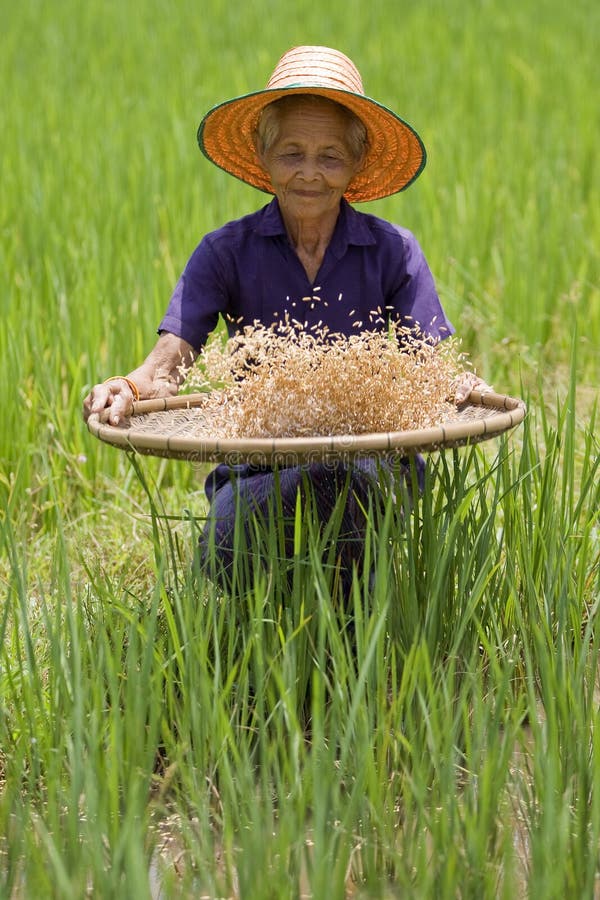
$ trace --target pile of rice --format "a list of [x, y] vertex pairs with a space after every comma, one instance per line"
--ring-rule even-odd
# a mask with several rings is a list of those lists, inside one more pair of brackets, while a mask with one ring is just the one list
[[454, 338], [435, 343], [411, 329], [391, 324], [389, 332], [367, 331], [351, 336], [306, 329], [287, 323], [268, 328], [260, 325], [248, 327], [225, 343], [214, 341], [203, 351], [187, 379], [186, 386], [191, 389], [209, 391], [206, 408], [212, 434], [233, 438], [321, 436], [386, 432], [426, 428], [455, 417], [457, 412], [453, 399], [455, 386], [465, 371], [465, 358]]

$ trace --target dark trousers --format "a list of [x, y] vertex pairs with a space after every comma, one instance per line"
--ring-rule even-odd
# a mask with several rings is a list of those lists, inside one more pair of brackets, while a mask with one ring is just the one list
[[[359, 567], [363, 558], [368, 515], [376, 503], [381, 503], [392, 476], [399, 471], [407, 483], [411, 478], [408, 462], [403, 460], [399, 470], [372, 458], [358, 458], [349, 463], [313, 463], [276, 469], [247, 465], [229, 466], [222, 464], [212, 471], [206, 480], [205, 489], [210, 505], [209, 515], [200, 540], [200, 556], [202, 565], [212, 579], [229, 586], [235, 565], [242, 565], [246, 578], [252, 579], [256, 564], [269, 565], [261, 552], [259, 535], [270, 532], [279, 536], [278, 552], [289, 560], [294, 554], [295, 520], [298, 496], [303, 510], [311, 509], [313, 518], [321, 528], [326, 526], [336, 511], [335, 546], [334, 556], [345, 596], [351, 591], [353, 567]], [[422, 458], [416, 457], [417, 482], [422, 485], [424, 470]]]

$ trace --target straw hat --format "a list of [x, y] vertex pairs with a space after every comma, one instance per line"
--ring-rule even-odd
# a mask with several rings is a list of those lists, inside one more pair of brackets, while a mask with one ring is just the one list
[[274, 192], [268, 175], [260, 165], [254, 149], [253, 136], [262, 110], [271, 102], [294, 93], [318, 95], [335, 101], [348, 108], [360, 118], [366, 127], [368, 136], [368, 150], [364, 164], [351, 181], [345, 195], [351, 203], [373, 200], [393, 194], [404, 189], [416, 179], [425, 165], [426, 155], [424, 145], [415, 130], [386, 107], [365, 95], [359, 71], [349, 58], [337, 50], [318, 46], [301, 46], [289, 50], [279, 61], [265, 89], [227, 101], [211, 109], [203, 119], [198, 130], [198, 142], [203, 153], [216, 165], [245, 182], [266, 192]]

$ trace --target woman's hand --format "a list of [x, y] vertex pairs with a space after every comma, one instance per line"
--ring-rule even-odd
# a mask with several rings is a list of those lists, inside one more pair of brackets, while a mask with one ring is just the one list
[[493, 388], [482, 379], [474, 373], [466, 372], [455, 382], [454, 389], [454, 402], [459, 405], [467, 400], [472, 390], [475, 390], [483, 393], [493, 391]]
[[91, 416], [97, 416], [102, 423], [118, 426], [122, 420], [130, 417], [133, 411], [133, 404], [135, 399], [133, 390], [128, 379], [124, 377], [115, 377], [94, 386], [83, 402], [83, 416], [86, 423]]
[[[86, 423], [91, 416], [97, 416], [102, 423], [117, 426], [132, 414], [134, 400], [173, 396], [177, 394], [178, 388], [197, 355], [193, 347], [183, 339], [164, 331], [142, 365], [125, 377], [116, 376], [94, 386], [83, 402], [83, 416]], [[136, 389], [139, 396], [134, 396]]]

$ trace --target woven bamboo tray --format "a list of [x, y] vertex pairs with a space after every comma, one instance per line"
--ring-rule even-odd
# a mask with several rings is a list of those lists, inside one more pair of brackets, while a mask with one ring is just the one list
[[474, 391], [449, 420], [427, 429], [371, 434], [285, 438], [209, 439], [205, 437], [206, 419], [202, 416], [207, 394], [189, 394], [163, 399], [137, 401], [132, 417], [122, 426], [103, 424], [94, 416], [88, 420], [88, 430], [100, 440], [124, 450], [132, 450], [142, 454], [201, 462], [251, 463], [258, 465], [291, 465], [321, 460], [348, 458], [359, 455], [407, 455], [412, 453], [438, 451], [494, 438], [520, 424], [524, 419], [526, 407], [522, 400], [492, 392], [481, 393]]

